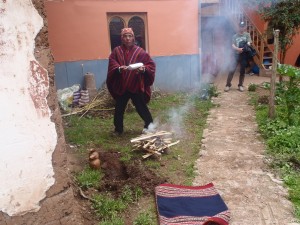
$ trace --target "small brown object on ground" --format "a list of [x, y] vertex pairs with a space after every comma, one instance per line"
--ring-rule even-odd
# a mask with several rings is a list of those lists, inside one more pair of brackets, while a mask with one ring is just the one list
[[96, 170], [100, 169], [101, 162], [100, 159], [100, 155], [95, 149], [91, 149], [90, 151], [89, 149], [89, 164], [92, 169], [96, 169]]

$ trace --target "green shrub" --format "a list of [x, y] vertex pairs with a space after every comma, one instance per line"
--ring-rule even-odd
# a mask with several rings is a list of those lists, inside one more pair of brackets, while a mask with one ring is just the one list
[[276, 135], [267, 140], [267, 144], [269, 148], [273, 152], [282, 154], [287, 153], [292, 154], [297, 153], [295, 154], [300, 153], [300, 127], [296, 127], [292, 126], [294, 127], [289, 127], [285, 129], [279, 130], [276, 131]]
[[285, 122], [279, 119], [270, 120], [265, 118], [266, 119], [262, 119], [263, 121], [264, 122], [260, 122], [260, 130], [264, 137], [269, 138], [270, 138], [282, 133], [283, 132], [285, 132], [288, 126], [287, 125]]
[[248, 87], [248, 91], [253, 92], [255, 92], [257, 88], [257, 85], [252, 83], [250, 83]]

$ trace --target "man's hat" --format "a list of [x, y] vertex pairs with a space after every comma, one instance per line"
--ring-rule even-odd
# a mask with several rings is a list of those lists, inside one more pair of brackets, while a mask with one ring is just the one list
[[132, 29], [133, 28], [123, 28], [121, 31], [121, 36], [122, 36], [127, 33], [128, 34], [132, 34], [134, 37], [134, 33]]
[[245, 27], [246, 25], [247, 24], [243, 21], [242, 20], [239, 24], [239, 27]]

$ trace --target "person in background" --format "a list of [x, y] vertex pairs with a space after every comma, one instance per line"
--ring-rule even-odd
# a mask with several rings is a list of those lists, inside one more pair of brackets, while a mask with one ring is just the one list
[[246, 75], [252, 76], [255, 75], [259, 76], [259, 68], [258, 66], [254, 61], [252, 56], [249, 61], [249, 65], [248, 65], [249, 67], [247, 73], [246, 71]]
[[248, 47], [245, 45], [251, 45], [252, 41], [250, 35], [246, 30], [246, 26], [245, 22], [240, 22], [239, 25], [239, 31], [232, 38], [232, 48], [235, 52], [235, 59], [233, 62], [228, 75], [226, 85], [224, 91], [227, 92], [229, 91], [232, 85], [231, 83], [233, 78], [234, 73], [239, 62], [240, 64], [240, 73], [238, 86], [238, 90], [242, 92], [244, 89], [243, 85], [245, 76], [245, 72], [248, 62], [248, 55], [246, 51], [244, 51], [245, 47]]
[[[106, 83], [110, 93], [115, 100], [114, 124], [115, 128], [114, 133], [119, 135], [122, 134], [124, 129], [123, 124], [123, 119], [126, 107], [130, 98], [137, 112], [144, 122], [144, 127], [143, 131], [144, 133], [148, 130], [149, 126], [153, 121], [152, 116], [146, 104], [150, 101], [151, 95], [151, 91], [150, 87], [154, 83], [156, 66], [149, 54], [135, 44], [135, 37], [132, 28], [125, 28], [121, 30], [121, 36], [122, 44], [113, 49], [113, 50], [109, 57], [108, 69]], [[135, 69], [131, 69], [130, 64], [142, 63], [142, 65]]]

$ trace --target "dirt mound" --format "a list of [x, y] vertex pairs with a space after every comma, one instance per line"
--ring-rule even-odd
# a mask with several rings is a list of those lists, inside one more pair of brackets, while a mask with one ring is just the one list
[[167, 178], [160, 177], [144, 165], [140, 159], [134, 159], [126, 164], [120, 160], [121, 154], [117, 152], [99, 152], [101, 161], [101, 168], [105, 176], [101, 179], [99, 191], [102, 192], [111, 191], [117, 198], [122, 192], [125, 185], [131, 189], [141, 188], [144, 194], [153, 194], [154, 188], [158, 185], [162, 183], [166, 182]]

